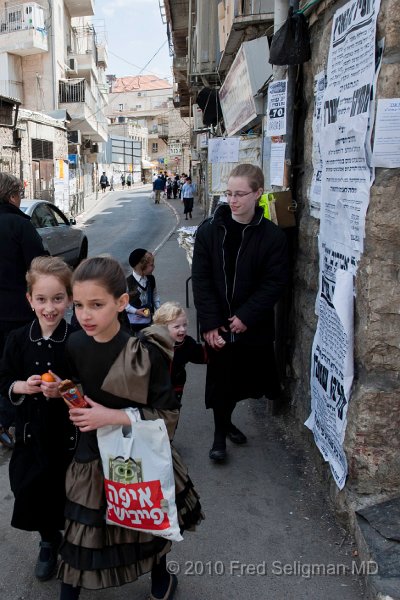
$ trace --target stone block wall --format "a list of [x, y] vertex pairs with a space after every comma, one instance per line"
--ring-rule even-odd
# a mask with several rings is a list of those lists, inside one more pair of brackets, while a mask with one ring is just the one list
[[[337, 505], [342, 509], [366, 504], [400, 494], [400, 229], [400, 169], [377, 168], [375, 183], [371, 189], [369, 209], [367, 214], [365, 247], [356, 279], [355, 320], [355, 374], [352, 397], [349, 405], [347, 430], [344, 444], [349, 464], [349, 477], [342, 493], [330, 486]], [[311, 150], [313, 107], [313, 78], [326, 65], [333, 14], [343, 2], [318, 4], [315, 14], [310, 17], [312, 44], [312, 59], [304, 67], [304, 105], [306, 113], [305, 128], [304, 173], [297, 191], [302, 206], [299, 221], [299, 246], [294, 273], [293, 342], [293, 353], [291, 361], [292, 391], [294, 413], [301, 427], [310, 410], [310, 368], [311, 346], [317, 322], [314, 309], [319, 273], [317, 240], [319, 221], [309, 215], [309, 190], [312, 173]], [[397, 0], [382, 0], [378, 21], [378, 39], [385, 37], [385, 51], [377, 89], [378, 98], [400, 98], [400, 17]]]

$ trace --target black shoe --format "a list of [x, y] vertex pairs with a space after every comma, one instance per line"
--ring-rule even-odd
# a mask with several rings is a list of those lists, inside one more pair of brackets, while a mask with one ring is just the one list
[[209, 458], [214, 461], [217, 462], [222, 462], [226, 459], [227, 455], [226, 449], [215, 449], [214, 447], [210, 449], [209, 454]]
[[178, 584], [178, 580], [176, 575], [175, 574], [171, 574], [170, 578], [170, 582], [166, 592], [164, 596], [161, 598], [159, 598], [155, 596], [151, 593], [149, 599], [150, 600], [172, 600], [173, 598]]
[[58, 542], [48, 542], [40, 541], [40, 550], [35, 569], [35, 576], [40, 581], [46, 581], [52, 578], [56, 570], [58, 557], [58, 552], [62, 539], [61, 532], [57, 541]]
[[227, 437], [234, 443], [239, 445], [247, 443], [247, 437], [237, 428], [232, 424], [231, 423], [229, 431], [227, 433]]

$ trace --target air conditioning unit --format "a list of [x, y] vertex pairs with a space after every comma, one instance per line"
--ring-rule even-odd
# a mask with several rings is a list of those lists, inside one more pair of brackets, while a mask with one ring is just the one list
[[201, 109], [199, 108], [198, 104], [193, 104], [192, 108], [193, 110], [193, 121], [194, 131], [198, 131], [206, 128], [203, 122], [203, 113]]
[[67, 137], [68, 139], [68, 143], [73, 144], [80, 145], [82, 142], [82, 138], [81, 131], [79, 130], [75, 130], [73, 131], [69, 131]]
[[68, 61], [69, 71], [72, 72], [77, 73], [78, 71], [78, 63], [77, 59], [72, 57], [73, 58], [69, 58]]

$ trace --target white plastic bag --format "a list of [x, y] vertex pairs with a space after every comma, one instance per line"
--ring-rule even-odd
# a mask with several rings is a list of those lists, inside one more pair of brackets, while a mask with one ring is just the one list
[[[106, 523], [145, 532], [174, 541], [182, 541], [179, 527], [175, 499], [175, 485], [170, 444], [166, 427], [163, 419], [142, 421], [138, 409], [126, 409], [131, 421], [131, 428], [119, 426], [107, 426], [97, 430], [97, 436], [103, 467], [107, 504]], [[127, 435], [123, 435], [127, 429], [131, 429]]]
[[150, 194], [150, 199], [153, 200], [155, 199], [155, 193], [153, 190]]

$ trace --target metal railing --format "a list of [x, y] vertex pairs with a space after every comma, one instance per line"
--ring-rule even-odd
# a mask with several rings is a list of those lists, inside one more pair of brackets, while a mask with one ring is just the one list
[[31, 29], [37, 29], [45, 31], [45, 27], [44, 23], [45, 17], [44, 9], [39, 5], [35, 3], [31, 3], [29, 4], [16, 4], [8, 7], [0, 11], [0, 34], [2, 34]]

